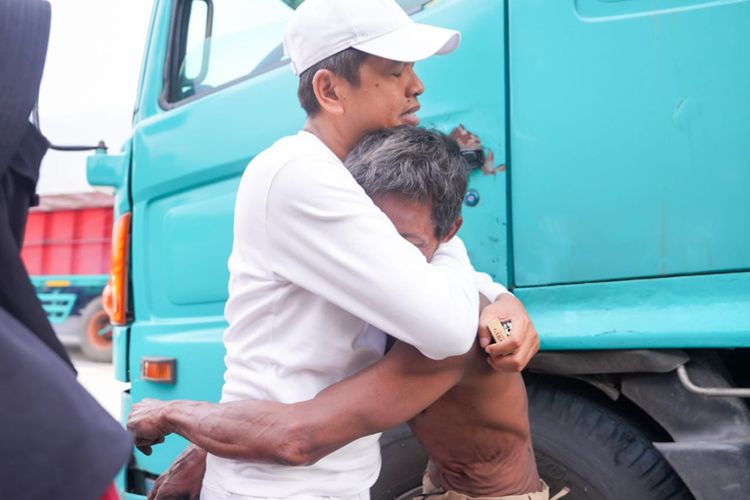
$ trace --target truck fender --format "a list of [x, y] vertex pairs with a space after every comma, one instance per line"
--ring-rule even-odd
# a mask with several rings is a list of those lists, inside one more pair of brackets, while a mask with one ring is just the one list
[[677, 367], [684, 365], [690, 377], [696, 384], [707, 387], [728, 388], [733, 386], [722, 362], [715, 351], [707, 350], [686, 351], [682, 350], [625, 350], [611, 351], [542, 352], [529, 364], [529, 371], [581, 380], [603, 392], [613, 401], [623, 396], [638, 407], [669, 435], [674, 441], [653, 443], [698, 500], [709, 500], [741, 497], [743, 493], [750, 490], [750, 411], [741, 399], [734, 397], [713, 397], [696, 394], [687, 390], [676, 373]]

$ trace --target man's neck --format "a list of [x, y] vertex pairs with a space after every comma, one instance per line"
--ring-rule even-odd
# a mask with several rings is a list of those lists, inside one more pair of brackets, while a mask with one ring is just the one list
[[318, 137], [342, 162], [361, 138], [358, 134], [352, 134], [351, 127], [347, 127], [340, 123], [321, 116], [316, 116], [307, 120], [304, 129]]

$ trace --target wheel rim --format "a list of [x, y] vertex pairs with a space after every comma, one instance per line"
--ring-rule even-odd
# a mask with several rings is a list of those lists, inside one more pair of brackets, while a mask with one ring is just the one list
[[87, 329], [87, 337], [90, 345], [99, 350], [110, 350], [112, 342], [111, 334], [101, 335], [100, 332], [109, 325], [109, 319], [105, 311], [101, 310], [95, 313], [88, 322]]

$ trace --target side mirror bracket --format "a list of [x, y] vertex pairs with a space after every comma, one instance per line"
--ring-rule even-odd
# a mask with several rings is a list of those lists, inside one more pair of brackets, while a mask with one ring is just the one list
[[115, 188], [119, 188], [122, 184], [126, 168], [129, 155], [125, 153], [119, 154], [107, 154], [107, 147], [101, 147], [96, 149], [95, 153], [87, 158], [87, 181], [93, 186], [106, 186]]

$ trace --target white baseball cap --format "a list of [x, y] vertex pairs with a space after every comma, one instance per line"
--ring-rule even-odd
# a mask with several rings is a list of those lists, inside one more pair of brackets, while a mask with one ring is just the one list
[[354, 48], [369, 54], [401, 62], [415, 62], [437, 54], [447, 54], [459, 46], [461, 36], [458, 31], [422, 24], [415, 23], [394, 0], [305, 0], [296, 11], [287, 25], [284, 34], [284, 50], [291, 59], [294, 72], [297, 76], [317, 63], [348, 48]]

